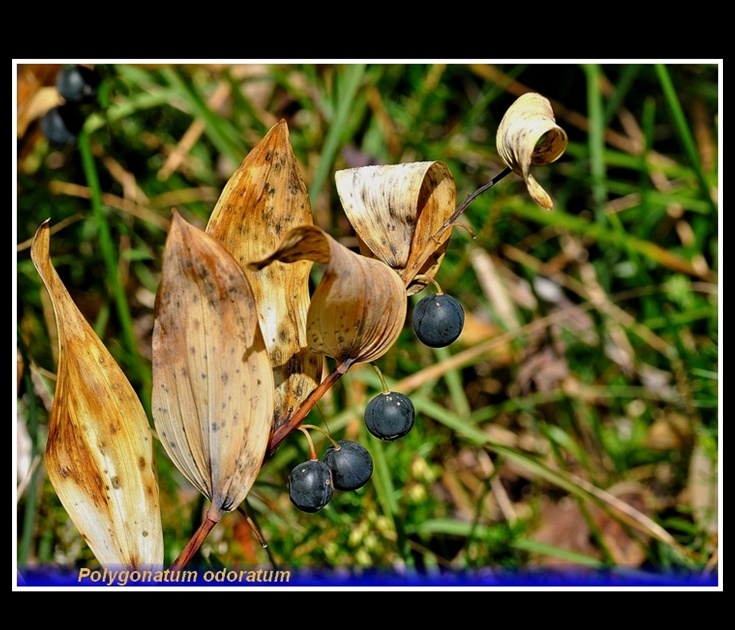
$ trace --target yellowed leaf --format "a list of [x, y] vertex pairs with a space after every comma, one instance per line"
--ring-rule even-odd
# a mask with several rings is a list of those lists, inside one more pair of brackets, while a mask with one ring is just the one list
[[550, 164], [558, 159], [565, 151], [568, 141], [566, 132], [557, 125], [550, 102], [540, 94], [529, 92], [519, 97], [506, 112], [497, 130], [496, 139], [498, 153], [509, 167], [524, 179], [530, 196], [543, 208], [549, 210], [553, 209], [553, 203], [550, 197], [530, 172], [530, 167]]
[[133, 388], [113, 358], [73, 302], [51, 262], [49, 226], [47, 221], [37, 231], [31, 247], [32, 260], [51, 297], [58, 329], [59, 351], [57, 379], [46, 450], [46, 463], [50, 480], [64, 507], [99, 562], [107, 568], [158, 569], [163, 565], [163, 547], [158, 488], [153, 466], [152, 438], [146, 414]]
[[435, 161], [361, 167], [337, 171], [335, 178], [338, 193], [345, 211], [358, 236], [362, 254], [379, 259], [399, 273], [410, 295], [422, 289], [429, 280], [413, 283], [417, 275], [433, 277], [437, 271], [451, 234], [451, 228], [441, 231], [442, 226], [455, 210], [456, 194], [454, 180], [446, 164]]
[[246, 275], [253, 292], [261, 328], [272, 364], [274, 380], [276, 385], [273, 430], [286, 422], [317, 384], [322, 372], [323, 358], [306, 348], [306, 316], [309, 304], [309, 274], [313, 262], [304, 260], [291, 264], [276, 262], [261, 270], [250, 268], [247, 263], [263, 258], [273, 251], [291, 228], [312, 224], [310, 202], [291, 146], [286, 122], [282, 120], [271, 128], [264, 138], [249, 153], [227, 183], [211, 215], [206, 231], [221, 242], [239, 263]]
[[261, 468], [269, 435], [274, 403], [273, 374], [259, 324], [252, 292], [243, 271], [235, 260], [216, 239], [186, 222], [175, 212], [166, 243], [162, 275], [156, 299], [153, 339], [153, 382], [152, 409], [156, 428], [166, 451], [177, 467], [212, 503], [209, 516], [216, 521], [224, 511], [234, 510], [246, 497]]
[[288, 263], [306, 259], [327, 265], [323, 276], [313, 295], [307, 316], [307, 334], [309, 347], [312, 351], [332, 357], [337, 361], [338, 369], [345, 371], [353, 364], [374, 361], [388, 351], [398, 337], [405, 323], [407, 301], [404, 287], [399, 275], [383, 262], [354, 253], [317, 227], [304, 226], [291, 230], [277, 250], [265, 259], [254, 263], [254, 267], [261, 269], [276, 261]]

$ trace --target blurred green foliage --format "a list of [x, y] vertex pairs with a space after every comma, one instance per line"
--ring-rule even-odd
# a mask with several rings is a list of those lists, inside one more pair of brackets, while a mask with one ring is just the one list
[[[562, 564], [704, 571], [717, 567], [719, 180], [719, 81], [721, 68], [713, 64], [451, 64], [97, 65], [103, 81], [77, 144], [50, 146], [34, 118], [19, 136], [17, 164], [17, 344], [23, 360], [17, 399], [19, 430], [30, 442], [19, 449], [18, 556], [19, 564], [77, 566], [95, 562], [47, 483], [41, 458], [56, 363], [53, 317], [28, 253], [29, 240], [43, 221], [51, 219], [53, 262], [70, 292], [149, 407], [151, 317], [171, 208], [202, 227], [232, 171], [274, 123], [285, 118], [311, 199], [315, 223], [351, 247], [357, 245], [334, 188], [334, 170], [366, 164], [441, 159], [456, 179], [458, 203], [504, 168], [495, 150], [495, 131], [505, 111], [519, 94], [532, 89], [548, 97], [571, 143], [559, 162], [533, 172], [556, 203], [548, 213], [535, 206], [514, 174], [471, 204], [461, 221], [472, 231], [455, 230], [437, 281], [464, 305], [468, 318], [463, 337], [449, 349], [433, 350], [420, 345], [408, 325], [395, 347], [378, 362], [392, 387], [411, 396], [419, 413], [414, 431], [397, 442], [381, 443], [366, 432], [361, 419], [364, 405], [381, 387], [371, 369], [351, 370], [311, 414], [309, 422], [326, 426], [336, 438], [358, 439], [374, 454], [374, 478], [356, 493], [337, 492], [325, 510], [313, 515], [300, 513], [289, 502], [285, 482], [292, 467], [309, 456], [303, 435], [294, 432], [264, 468], [247, 503], [270, 548], [261, 550], [239, 514], [228, 515], [204, 544], [199, 562], [290, 567], [413, 568], [429, 574], [487, 567], [513, 569]], [[159, 449], [158, 457], [167, 563], [173, 560], [201, 521], [203, 504]], [[20, 117], [29, 83], [53, 87], [54, 67], [18, 66]], [[622, 500], [650, 521], [625, 520], [613, 499]], [[327, 441], [315, 433], [316, 449], [323, 453]]]

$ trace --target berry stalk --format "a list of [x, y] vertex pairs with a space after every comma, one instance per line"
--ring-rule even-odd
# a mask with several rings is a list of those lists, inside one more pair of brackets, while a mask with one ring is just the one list
[[[490, 189], [512, 172], [511, 168], [507, 167], [488, 182], [469, 195], [457, 208], [431, 238], [437, 245], [441, 245], [441, 241], [438, 237], [448, 229], [453, 226], [461, 215], [467, 208], [471, 202], [475, 200], [478, 196]], [[416, 269], [423, 269], [430, 258], [435, 255], [435, 250], [431, 248], [426, 248], [423, 256], [415, 266]]]
[[439, 234], [452, 225], [466, 209], [472, 201], [488, 190], [512, 172], [511, 167], [506, 167], [506, 168], [484, 185], [468, 196], [465, 200], [445, 222], [438, 232]]

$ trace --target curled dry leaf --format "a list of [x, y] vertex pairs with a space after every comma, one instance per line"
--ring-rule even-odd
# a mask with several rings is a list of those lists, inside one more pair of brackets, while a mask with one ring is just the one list
[[312, 218], [309, 199], [291, 146], [286, 122], [282, 120], [271, 128], [264, 138], [251, 151], [227, 183], [211, 215], [206, 231], [222, 243], [238, 262], [245, 273], [253, 292], [261, 328], [271, 361], [276, 388], [273, 430], [284, 424], [316, 386], [321, 375], [323, 358], [306, 348], [306, 316], [309, 304], [309, 274], [313, 263], [309, 259], [290, 264], [276, 262], [261, 270], [250, 268], [247, 263], [264, 258], [275, 249], [289, 230], [300, 225], [312, 225]]
[[519, 97], [506, 112], [497, 130], [496, 141], [498, 153], [509, 167], [524, 179], [530, 196], [543, 208], [549, 210], [553, 209], [553, 203], [547, 192], [543, 189], [530, 172], [530, 167], [550, 164], [558, 159], [565, 151], [568, 141], [566, 132], [556, 124], [552, 108], [549, 100], [537, 93], [526, 93]]
[[233, 510], [244, 500], [261, 468], [268, 439], [273, 411], [273, 377], [266, 347], [261, 333], [252, 292], [242, 269], [217, 240], [186, 222], [175, 212], [165, 248], [162, 275], [156, 299], [152, 348], [153, 358], [153, 382], [152, 409], [156, 428], [165, 450], [177, 467], [213, 504], [209, 514], [211, 520], [219, 520], [223, 511]]
[[254, 268], [261, 269], [276, 261], [291, 263], [306, 259], [327, 265], [323, 276], [312, 297], [307, 316], [307, 333], [309, 348], [314, 352], [333, 357], [337, 362], [338, 370], [345, 371], [353, 364], [374, 361], [387, 352], [399, 336], [405, 322], [407, 303], [404, 285], [398, 274], [381, 261], [356, 254], [315, 226], [304, 226], [291, 230], [276, 251], [266, 258], [253, 264]]
[[55, 396], [50, 418], [46, 455], [46, 463], [50, 480], [64, 507], [101, 565], [108, 568], [157, 569], [163, 565], [163, 546], [158, 487], [153, 467], [152, 437], [145, 412], [134, 390], [116, 362], [73, 302], [51, 262], [49, 226], [47, 221], [37, 231], [31, 247], [32, 260], [51, 297], [58, 329], [59, 357]]
[[379, 259], [399, 273], [410, 295], [421, 290], [429, 280], [413, 283], [417, 275], [433, 277], [438, 269], [451, 233], [451, 228], [440, 231], [445, 222], [455, 210], [456, 193], [454, 179], [446, 164], [435, 161], [361, 167], [338, 171], [335, 175], [337, 190], [346, 213], [358, 236], [362, 254]]

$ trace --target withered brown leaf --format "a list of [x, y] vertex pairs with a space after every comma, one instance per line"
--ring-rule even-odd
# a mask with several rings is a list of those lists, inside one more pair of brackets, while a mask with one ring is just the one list
[[222, 512], [235, 509], [246, 497], [261, 468], [269, 435], [274, 401], [273, 374], [260, 328], [253, 295], [244, 272], [219, 241], [185, 221], [175, 212], [165, 248], [162, 275], [156, 298], [153, 338], [153, 382], [152, 409], [156, 428], [165, 450], [177, 467], [198, 490], [211, 500], [210, 518], [217, 519]]
[[273, 251], [291, 228], [313, 224], [310, 203], [290, 141], [287, 124], [281, 119], [249, 153], [227, 183], [211, 215], [206, 231], [222, 243], [244, 270], [253, 292], [260, 324], [271, 361], [276, 388], [273, 430], [286, 422], [317, 384], [322, 372], [323, 358], [308, 349], [306, 338], [306, 316], [309, 304], [309, 278], [312, 262], [306, 259], [290, 265], [276, 262], [261, 270], [252, 269], [247, 263], [263, 258]]
[[524, 179], [530, 196], [544, 209], [550, 210], [554, 207], [550, 197], [530, 172], [530, 167], [550, 164], [558, 159], [564, 152], [568, 143], [567, 133], [556, 122], [550, 102], [540, 94], [530, 92], [520, 96], [505, 113], [496, 133], [496, 142], [498, 153], [509, 167]]
[[276, 261], [291, 263], [306, 259], [327, 265], [324, 274], [312, 297], [307, 316], [307, 335], [311, 351], [333, 357], [337, 362], [338, 370], [346, 371], [352, 364], [375, 361], [389, 350], [398, 337], [405, 322], [407, 303], [405, 289], [399, 275], [383, 262], [354, 253], [316, 226], [304, 226], [290, 231], [276, 251], [263, 260], [252, 264], [260, 270]]
[[379, 259], [398, 272], [408, 290], [409, 295], [420, 291], [427, 283], [426, 279], [414, 282], [417, 275], [433, 277], [437, 271], [451, 235], [451, 228], [439, 231], [455, 209], [456, 193], [454, 179], [446, 164], [435, 161], [361, 167], [337, 171], [335, 175], [336, 187], [344, 209], [359, 239], [361, 254]]
[[55, 395], [50, 419], [46, 455], [46, 464], [50, 480], [64, 507], [101, 565], [108, 568], [157, 569], [163, 565], [163, 546], [158, 487], [153, 465], [152, 437], [146, 414], [134, 390], [116, 362], [74, 303], [51, 262], [48, 220], [37, 231], [31, 246], [32, 260], [50, 295], [58, 327], [59, 355]]

